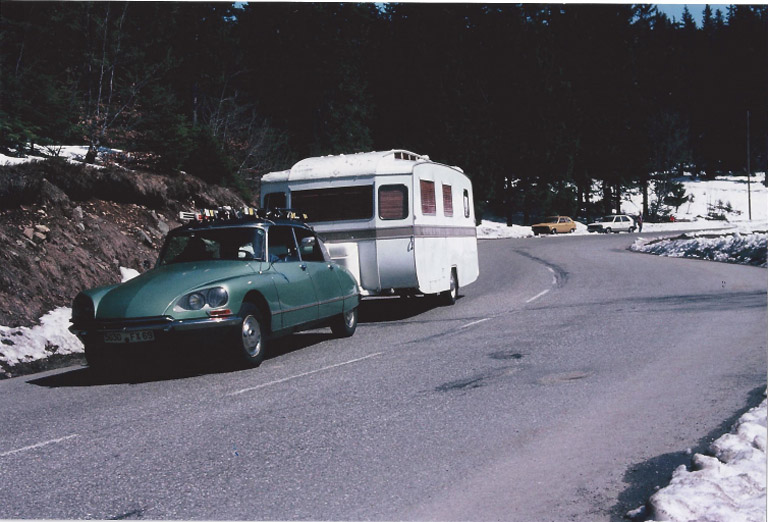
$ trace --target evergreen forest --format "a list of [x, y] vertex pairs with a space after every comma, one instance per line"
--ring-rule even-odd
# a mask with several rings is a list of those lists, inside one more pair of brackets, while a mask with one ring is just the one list
[[705, 6], [699, 24], [686, 8], [681, 20], [671, 20], [652, 5], [602, 4], [97, 2], [3, 2], [0, 6], [0, 149], [7, 154], [20, 153], [35, 145], [88, 144], [90, 162], [100, 146], [135, 152], [145, 166], [168, 174], [184, 171], [206, 181], [252, 191], [263, 173], [283, 169], [308, 156], [403, 148], [461, 168], [473, 179], [477, 208], [524, 221], [552, 212], [584, 217], [617, 209], [623, 193], [640, 190], [646, 195], [643, 212], [651, 218], [666, 211], [651, 200], [673, 204], [685, 197], [670, 179], [684, 171], [705, 177], [766, 169], [768, 158], [768, 5], [732, 5], [724, 12]]

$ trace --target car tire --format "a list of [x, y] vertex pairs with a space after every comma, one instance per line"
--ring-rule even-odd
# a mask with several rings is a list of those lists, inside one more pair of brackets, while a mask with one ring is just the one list
[[557, 234], [557, 230], [556, 228], [552, 228], [550, 231], [550, 232], [552, 235], [556, 235]]
[[609, 227], [604, 229], [604, 233], [608, 234], [612, 232], [612, 229]]
[[629, 227], [631, 228], [627, 231], [630, 233], [634, 233], [636, 229], [634, 228], [636, 227]]
[[260, 365], [263, 360], [265, 352], [265, 335], [264, 322], [258, 308], [253, 303], [243, 303], [239, 315], [241, 319], [238, 328], [233, 334], [232, 345], [234, 362], [239, 366], [254, 368]]
[[340, 338], [352, 336], [355, 333], [358, 321], [358, 307], [346, 311], [334, 317], [330, 323], [330, 327], [333, 335]]
[[570, 234], [574, 233], [576, 229], [575, 228], [571, 228], [569, 231]]

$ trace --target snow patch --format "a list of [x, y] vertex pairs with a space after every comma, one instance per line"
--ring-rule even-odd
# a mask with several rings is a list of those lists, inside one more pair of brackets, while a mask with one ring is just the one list
[[[0, 325], [0, 362], [4, 366], [11, 366], [43, 359], [55, 354], [62, 355], [82, 353], [84, 349], [82, 342], [68, 330], [72, 311], [70, 307], [62, 307], [49, 312], [40, 319], [40, 325], [31, 327], [19, 327], [13, 328]], [[120, 267], [121, 278], [123, 283], [139, 275], [137, 270], [125, 267]]]
[[[696, 454], [693, 458], [693, 465], [690, 471], [683, 464], [676, 469], [669, 485], [655, 493], [649, 500], [649, 512], [653, 521], [689, 521], [694, 520], [721, 521], [762, 522], [766, 520], [766, 441], [768, 409], [768, 401], [764, 400], [759, 406], [750, 410], [739, 419], [730, 432], [713, 442], [710, 447], [711, 456]], [[639, 514], [637, 510], [629, 513]]]
[[502, 222], [484, 219], [477, 228], [477, 239], [495, 239], [518, 238], [531, 237], [534, 235], [530, 226], [511, 225], [509, 226]]
[[660, 256], [693, 258], [758, 266], [764, 267], [768, 266], [766, 258], [768, 251], [768, 232], [757, 232], [744, 235], [738, 231], [732, 234], [713, 236], [701, 236], [702, 233], [694, 234], [687, 234], [674, 238], [652, 239], [640, 238], [629, 248], [634, 251], [655, 254]]
[[83, 352], [83, 346], [79, 339], [67, 329], [70, 324], [71, 308], [63, 307], [49, 312], [40, 319], [40, 325], [31, 327], [22, 327], [12, 328], [0, 325], [0, 361], [5, 366], [11, 366], [22, 363], [43, 359], [55, 354], [63, 355]]
[[136, 277], [140, 275], [138, 271], [134, 269], [120, 266], [121, 282], [125, 282]]
[[[89, 147], [77, 145], [71, 146], [48, 146], [34, 145], [34, 154], [30, 156], [28, 151], [21, 152], [14, 156], [10, 156], [0, 153], [0, 165], [15, 165], [48, 159], [57, 157], [62, 158], [72, 163], [84, 163]], [[97, 162], [103, 161], [106, 156], [113, 154], [124, 154], [121, 150], [104, 147], [99, 147], [97, 154]], [[99, 165], [90, 165], [93, 167], [99, 167]]]

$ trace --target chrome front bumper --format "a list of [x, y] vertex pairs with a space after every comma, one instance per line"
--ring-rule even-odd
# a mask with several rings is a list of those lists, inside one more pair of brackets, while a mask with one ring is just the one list
[[163, 333], [182, 332], [204, 329], [215, 329], [233, 327], [238, 325], [241, 317], [235, 316], [216, 317], [182, 320], [175, 320], [169, 317], [160, 317], [113, 320], [97, 320], [85, 325], [71, 325], [68, 330], [79, 337], [110, 332], [125, 332], [150, 330]]

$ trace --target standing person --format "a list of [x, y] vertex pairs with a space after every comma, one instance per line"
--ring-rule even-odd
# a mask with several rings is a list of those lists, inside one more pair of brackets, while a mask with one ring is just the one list
[[637, 215], [637, 219], [638, 233], [642, 232], [643, 223], [643, 219], [642, 214]]

